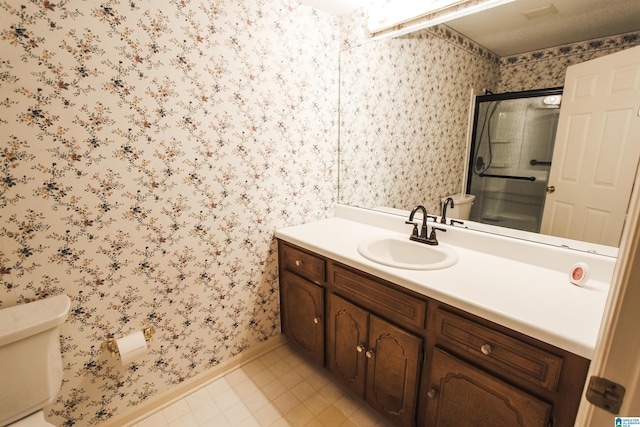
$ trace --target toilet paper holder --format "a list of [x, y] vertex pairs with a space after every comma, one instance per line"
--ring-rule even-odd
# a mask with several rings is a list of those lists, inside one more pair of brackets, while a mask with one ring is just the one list
[[[119, 353], [117, 344], [116, 339], [109, 339], [101, 344], [101, 348], [102, 352], [109, 352], [111, 356], [115, 356], [118, 352]], [[142, 329], [143, 334], [147, 342], [152, 341], [153, 335], [155, 331], [152, 326]]]

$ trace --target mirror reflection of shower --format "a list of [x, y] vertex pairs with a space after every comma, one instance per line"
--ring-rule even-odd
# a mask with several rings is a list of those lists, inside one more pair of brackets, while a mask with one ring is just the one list
[[500, 94], [490, 94], [476, 97], [473, 132], [467, 186], [467, 193], [475, 195], [475, 201], [470, 214], [470, 220], [510, 228], [538, 232], [540, 228], [558, 120], [562, 88]]

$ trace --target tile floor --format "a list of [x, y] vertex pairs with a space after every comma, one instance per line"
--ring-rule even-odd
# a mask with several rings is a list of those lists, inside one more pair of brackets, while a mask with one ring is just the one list
[[132, 427], [168, 427], [283, 426], [297, 427], [302, 426], [334, 427], [353, 426], [389, 427], [389, 424], [364, 404], [333, 382], [327, 371], [310, 364], [285, 344], [231, 372], [175, 403], [137, 423]]

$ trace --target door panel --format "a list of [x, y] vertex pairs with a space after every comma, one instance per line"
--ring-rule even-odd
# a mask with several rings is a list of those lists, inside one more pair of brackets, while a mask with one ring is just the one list
[[295, 275], [288, 273], [283, 273], [282, 283], [283, 306], [283, 331], [295, 346], [309, 358], [320, 365], [324, 365], [324, 323], [323, 319], [324, 303], [324, 290], [320, 287], [313, 284]]
[[367, 343], [368, 312], [367, 312], [335, 295], [330, 295], [329, 334], [328, 340], [329, 350], [329, 368], [336, 378], [345, 384], [358, 395], [364, 397], [366, 373], [366, 363], [365, 354]]
[[637, 47], [569, 67], [567, 71], [563, 100], [548, 185], [555, 187], [555, 192], [547, 194], [541, 229], [541, 233], [618, 247], [628, 207], [629, 200], [640, 155], [640, 118], [638, 114], [640, 107], [640, 48]]
[[552, 407], [547, 403], [503, 382], [479, 369], [467, 364], [437, 348], [434, 352], [429, 407], [428, 411], [434, 418], [429, 425], [436, 427], [477, 427], [481, 426], [504, 427], [547, 427]]
[[417, 393], [417, 385], [421, 355], [422, 340], [372, 315], [370, 321], [367, 385], [366, 400], [375, 408], [384, 414], [397, 425], [411, 425], [414, 412]]

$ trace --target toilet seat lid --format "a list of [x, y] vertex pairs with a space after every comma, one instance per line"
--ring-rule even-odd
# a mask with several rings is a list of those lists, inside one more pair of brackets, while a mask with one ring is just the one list
[[45, 419], [43, 411], [39, 411], [12, 423], [6, 427], [56, 427], [52, 424], [48, 423]]

